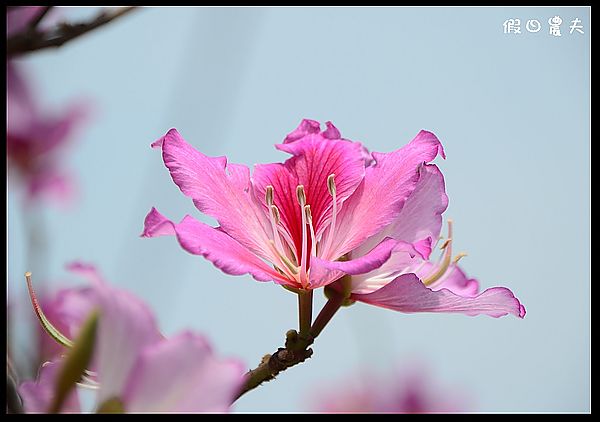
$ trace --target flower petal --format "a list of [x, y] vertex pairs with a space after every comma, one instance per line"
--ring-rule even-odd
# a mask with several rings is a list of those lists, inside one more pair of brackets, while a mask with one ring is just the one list
[[427, 240], [412, 244], [397, 240], [389, 259], [383, 265], [367, 273], [355, 275], [351, 278], [352, 286], [351, 293], [360, 294], [365, 294], [374, 292], [394, 280], [398, 275], [409, 272], [413, 269], [424, 265], [424, 256], [423, 249], [428, 256], [430, 249], [426, 247], [431, 243]]
[[159, 213], [156, 209], [152, 208], [146, 218], [143, 237], [154, 237], [164, 235], [176, 235], [181, 246], [190, 253], [203, 256], [224, 272], [233, 275], [242, 275], [248, 273], [255, 279], [259, 281], [276, 281], [277, 283], [295, 285], [290, 281], [282, 276], [258, 257], [220, 229], [216, 229], [197, 220], [190, 216], [186, 216], [179, 224], [175, 224]]
[[[58, 375], [64, 361], [64, 359], [52, 362], [47, 362], [41, 366], [38, 377], [36, 381], [28, 381], [21, 383], [18, 389], [19, 394], [23, 401], [24, 409], [26, 413], [48, 413], [49, 408], [54, 398], [56, 378]], [[65, 401], [60, 413], [80, 413], [80, 406], [77, 391], [73, 390]]]
[[400, 212], [406, 201], [415, 189], [420, 176], [420, 169], [423, 164], [432, 160], [439, 154], [445, 157], [442, 146], [436, 136], [429, 132], [421, 131], [410, 143], [395, 151], [387, 154], [374, 152], [372, 155], [376, 162], [373, 166], [367, 167], [364, 180], [340, 211], [334, 232], [333, 246], [330, 251], [324, 252], [328, 256], [342, 256], [358, 246], [368, 238], [393, 222]]
[[[89, 286], [75, 288], [67, 288], [59, 290], [56, 294], [51, 297], [45, 295], [40, 298], [40, 305], [46, 317], [58, 331], [70, 339], [75, 339], [79, 329], [85, 321], [96, 304], [96, 298], [94, 288]], [[64, 353], [66, 349], [49, 336], [41, 324], [37, 324], [39, 336], [39, 347], [41, 362], [52, 359], [61, 353]]]
[[[463, 270], [458, 265], [453, 263], [448, 268], [443, 276], [437, 281], [430, 285], [430, 288], [435, 291], [443, 288], [447, 289], [456, 294], [469, 297], [476, 296], [479, 291], [479, 282], [473, 278], [468, 278]], [[439, 265], [431, 262], [427, 262], [420, 267], [418, 271], [415, 271], [419, 278], [423, 279], [427, 277], [427, 275], [435, 273], [439, 267]]]
[[293, 131], [288, 134], [282, 143], [290, 143], [302, 138], [307, 135], [317, 133], [320, 131], [320, 123], [317, 121], [309, 119], [303, 119], [297, 128]]
[[175, 129], [171, 129], [167, 134], [151, 145], [155, 147], [162, 147], [163, 160], [170, 173], [173, 180], [185, 195], [191, 197], [195, 205], [200, 211], [217, 219], [223, 230], [240, 243], [254, 252], [264, 257], [269, 255], [268, 242], [269, 225], [267, 215], [254, 200], [250, 188], [249, 169], [243, 165], [227, 164], [227, 157], [208, 157], [195, 149], [185, 141]]
[[161, 340], [162, 336], [159, 332], [155, 319], [149, 308], [135, 296], [123, 290], [113, 288], [106, 284], [97, 284], [96, 288], [98, 296], [98, 305], [100, 309], [100, 316], [95, 353], [94, 357], [97, 364], [98, 378], [100, 385], [97, 402], [102, 403], [108, 399], [121, 396], [130, 372], [140, 352], [147, 346]]
[[237, 361], [217, 358], [204, 338], [189, 332], [185, 332], [168, 340], [146, 348], [139, 357], [131, 373], [123, 398], [127, 412], [226, 412], [233, 402], [243, 382], [244, 367]]
[[499, 317], [510, 314], [523, 318], [526, 312], [524, 307], [509, 289], [501, 287], [490, 288], [475, 297], [463, 297], [453, 293], [447, 289], [442, 289], [434, 291], [426, 287], [415, 274], [409, 273], [398, 277], [390, 283], [378, 290], [368, 294], [352, 294], [351, 299], [406, 313], [425, 312], [437, 312], [460, 313], [472, 316], [482, 314], [494, 317]]
[[328, 261], [315, 257], [311, 257], [310, 279], [309, 288], [314, 289], [326, 285], [334, 281], [347, 274], [352, 275], [356, 275], [366, 273], [374, 270], [382, 266], [390, 257], [398, 242], [391, 238], [387, 238], [369, 252], [361, 257], [356, 259], [345, 261]]
[[[353, 256], [358, 256], [370, 249], [384, 238], [389, 237], [411, 243], [428, 238], [432, 240], [439, 238], [442, 221], [442, 214], [448, 207], [448, 198], [445, 192], [444, 178], [438, 167], [434, 165], [425, 165], [420, 167], [418, 181], [414, 190], [406, 200], [400, 212], [394, 220], [381, 231], [369, 239], [352, 252]], [[429, 253], [423, 257], [428, 260]]]
[[[318, 238], [331, 219], [333, 201], [328, 189], [328, 178], [331, 174], [335, 175], [337, 209], [352, 194], [364, 176], [364, 162], [362, 146], [358, 143], [339, 139], [329, 139], [320, 133], [315, 133], [312, 125], [316, 122], [308, 123], [303, 122], [309, 129], [296, 129], [305, 135], [292, 141], [289, 134], [284, 144], [276, 145], [276, 148], [294, 155], [283, 164], [277, 163], [255, 166], [253, 181], [258, 200], [265, 206], [265, 197], [266, 187], [270, 185], [274, 187], [274, 203], [280, 210], [282, 224], [287, 230], [290, 237], [294, 240], [297, 252], [301, 250], [302, 235], [301, 218], [301, 209], [296, 196], [296, 187], [303, 184], [306, 196], [306, 202], [311, 208], [315, 233]], [[324, 133], [332, 136], [332, 124]]]

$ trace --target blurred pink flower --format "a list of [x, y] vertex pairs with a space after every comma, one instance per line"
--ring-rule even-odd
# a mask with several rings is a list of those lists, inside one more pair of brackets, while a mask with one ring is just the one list
[[[315, 289], [335, 282], [345, 276], [353, 276], [353, 289], [366, 277], [368, 281], [362, 290], [353, 290], [356, 299], [410, 312], [423, 311], [463, 312], [469, 314], [485, 313], [494, 317], [510, 313], [523, 317], [524, 309], [508, 288], [493, 288], [476, 298], [457, 296], [444, 289], [434, 293], [424, 285], [435, 278], [436, 286], [449, 285], [449, 265], [445, 265], [435, 277], [427, 262], [417, 271], [417, 267], [429, 257], [432, 241], [438, 237], [441, 224], [441, 213], [446, 209], [447, 199], [441, 174], [437, 167], [429, 164], [438, 154], [445, 158], [442, 145], [434, 134], [423, 130], [407, 145], [390, 153], [370, 153], [359, 143], [345, 139], [330, 121], [322, 132], [318, 121], [305, 120], [275, 148], [294, 155], [284, 163], [256, 164], [252, 178], [246, 166], [227, 163], [226, 157], [209, 157], [193, 149], [174, 128], [151, 146], [162, 149], [162, 158], [175, 183], [200, 211], [215, 218], [221, 226], [214, 228], [187, 216], [177, 225], [153, 208], [146, 217], [142, 236], [175, 235], [183, 248], [193, 254], [202, 255], [223, 271], [232, 275], [250, 274], [258, 281], [270, 281], [300, 289]], [[387, 277], [389, 272], [399, 275], [399, 263], [407, 254], [412, 257], [420, 255], [422, 260], [409, 268], [425, 278], [422, 282], [413, 272], [399, 280]], [[413, 306], [396, 306], [398, 296]], [[375, 284], [375, 280], [385, 279], [386, 283]]]
[[41, 110], [22, 69], [15, 61], [7, 61], [7, 159], [9, 170], [19, 183], [26, 186], [26, 198], [30, 200], [44, 197], [62, 202], [69, 200], [73, 193], [72, 178], [65, 169], [63, 158], [67, 146], [89, 114], [90, 106], [88, 102], [78, 101], [72, 104], [65, 110], [58, 113]]
[[13, 35], [25, 29], [29, 23], [41, 13], [44, 8], [43, 6], [18, 6], [8, 9], [6, 14], [7, 30], [7, 36]]
[[[70, 266], [71, 270], [86, 276], [93, 283], [89, 290], [74, 289], [72, 296], [83, 295], [79, 302], [86, 304], [81, 308], [87, 308], [89, 299], [100, 313], [92, 366], [94, 373], [86, 382], [97, 388], [97, 405], [116, 398], [121, 402], [126, 412], [224, 412], [229, 409], [243, 381], [244, 367], [237, 360], [217, 358], [207, 340], [203, 336], [187, 331], [166, 340], [160, 333], [153, 315], [146, 305], [130, 293], [110, 286], [99, 275], [92, 266], [77, 263]], [[58, 359], [43, 366], [36, 381], [23, 382], [18, 389], [27, 412], [46, 412], [53, 398], [55, 380], [63, 361]], [[81, 412], [77, 395], [74, 391], [62, 412]], [[62, 310], [66, 322], [72, 316], [73, 320], [68, 322], [74, 325], [81, 321], [81, 312]], [[62, 305], [70, 306], [67, 300]]]
[[[39, 299], [41, 308], [46, 316], [58, 330], [69, 338], [73, 338], [77, 335], [79, 327], [83, 324], [87, 317], [93, 309], [95, 304], [94, 297], [95, 292], [93, 287], [89, 286], [62, 288], [52, 295], [48, 294], [41, 294]], [[38, 362], [42, 363], [54, 359], [60, 354], [65, 353], [66, 349], [49, 336], [42, 326], [38, 323], [37, 331], [39, 342], [39, 357]]]
[[348, 379], [341, 380], [336, 384], [330, 384], [323, 387], [313, 395], [314, 411], [325, 413], [452, 413], [465, 412], [472, 399], [468, 400], [466, 395], [456, 388], [442, 387], [436, 384], [431, 374], [426, 370], [424, 365], [420, 364], [410, 367], [406, 365], [395, 368], [384, 375], [371, 373], [374, 371], [365, 371]]

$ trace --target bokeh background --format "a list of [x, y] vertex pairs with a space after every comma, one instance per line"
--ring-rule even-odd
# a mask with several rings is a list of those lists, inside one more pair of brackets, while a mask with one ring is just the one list
[[[274, 146], [304, 118], [333, 121], [345, 137], [363, 142], [373, 151], [390, 151], [407, 143], [421, 129], [433, 130], [443, 142], [448, 159], [436, 161], [445, 175], [450, 204], [445, 216], [455, 220], [455, 246], [470, 255], [462, 261], [468, 275], [477, 277], [483, 287], [508, 286], [527, 308], [526, 319], [434, 314], [402, 314], [361, 304], [340, 311], [315, 344], [313, 358], [239, 399], [235, 411], [311, 411], [316, 393], [364, 367], [383, 371], [416, 360], [426, 362], [434, 380], [468, 396], [468, 410], [488, 412], [588, 412], [590, 406], [590, 8], [427, 7], [375, 8], [144, 8], [56, 50], [42, 51], [20, 59], [35, 77], [44, 103], [58, 107], [75, 98], [91, 98], [96, 114], [73, 147], [67, 162], [79, 179], [80, 199], [68, 210], [52, 207], [36, 209], [47, 234], [46, 256], [29, 263], [23, 209], [13, 186], [8, 186], [8, 294], [13, 314], [14, 346], [24, 360], [33, 321], [21, 275], [31, 269], [37, 283], [58, 287], [78, 283], [64, 271], [64, 264], [77, 258], [97, 264], [109, 280], [136, 293], [152, 306], [166, 335], [188, 328], [207, 334], [220, 354], [240, 357], [251, 368], [282, 344], [285, 331], [297, 325], [296, 296], [273, 284], [225, 275], [204, 259], [184, 252], [173, 238], [140, 239], [144, 217], [153, 205], [171, 219], [200, 214], [172, 182], [158, 152], [148, 145], [175, 126], [192, 145], [209, 155], [227, 155], [230, 161], [249, 165], [286, 159]], [[62, 16], [74, 20], [95, 15], [97, 8], [62, 8]], [[562, 37], [548, 35], [547, 20], [556, 15], [563, 17]], [[502, 24], [508, 18], [521, 18], [522, 34], [504, 34]], [[528, 34], [523, 25], [528, 18], [542, 21], [543, 31]], [[569, 33], [568, 26], [575, 17], [581, 19], [585, 34]], [[320, 292], [316, 294], [317, 309], [325, 302]]]

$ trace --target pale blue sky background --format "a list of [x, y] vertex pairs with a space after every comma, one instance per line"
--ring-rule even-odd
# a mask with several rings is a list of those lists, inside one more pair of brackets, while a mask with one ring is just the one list
[[[361, 141], [373, 151], [392, 151], [409, 141], [421, 129], [433, 130], [444, 144], [448, 159], [437, 161], [445, 176], [450, 205], [444, 216], [455, 220], [455, 246], [469, 253], [462, 266], [485, 287], [508, 286], [528, 309], [526, 319], [434, 314], [402, 314], [361, 304], [341, 310], [314, 345], [315, 357], [238, 400], [236, 411], [309, 411], [311, 394], [369, 364], [383, 370], [418, 358], [428, 363], [437, 383], [465, 392], [475, 411], [590, 411], [590, 8], [424, 8], [146, 8], [57, 50], [37, 53], [22, 60], [35, 73], [47, 104], [58, 106], [78, 95], [95, 99], [97, 114], [69, 156], [68, 164], [77, 173], [81, 188], [80, 202], [71, 210], [44, 209], [50, 248], [44, 268], [33, 268], [25, 260], [25, 240], [17, 195], [8, 187], [8, 273], [10, 296], [26, 305], [21, 274], [30, 269], [41, 279], [68, 280], [62, 265], [76, 258], [96, 263], [110, 280], [135, 292], [152, 306], [166, 335], [189, 327], [207, 334], [220, 354], [239, 357], [252, 367], [282, 344], [285, 331], [297, 325], [296, 296], [275, 285], [223, 274], [205, 260], [184, 252], [173, 238], [140, 239], [144, 216], [153, 205], [176, 221], [187, 213], [199, 216], [191, 202], [179, 192], [150, 143], [174, 126], [196, 147], [208, 155], [227, 155], [232, 162], [248, 164], [286, 159], [274, 146], [304, 118], [333, 121], [345, 137]], [[538, 19], [544, 27], [539, 33], [503, 34], [502, 24], [507, 18]], [[548, 35], [547, 20], [557, 14], [563, 18], [562, 37]], [[581, 19], [585, 34], [569, 34], [568, 25], [575, 18]], [[95, 10], [67, 9], [63, 15], [83, 18]], [[325, 303], [319, 291], [315, 306]]]

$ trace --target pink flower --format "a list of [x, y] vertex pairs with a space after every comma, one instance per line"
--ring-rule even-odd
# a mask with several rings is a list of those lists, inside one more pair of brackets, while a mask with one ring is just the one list
[[[117, 398], [126, 412], [223, 412], [228, 410], [243, 382], [244, 367], [236, 360], [217, 358], [205, 338], [188, 330], [167, 340], [159, 331], [153, 315], [144, 303], [129, 293], [108, 285], [90, 265], [74, 264], [69, 268], [92, 279], [91, 291], [76, 289], [73, 294], [83, 293], [86, 301], [92, 292], [94, 306], [100, 313], [92, 367], [95, 373], [86, 382], [97, 388], [97, 404], [101, 405], [108, 400]], [[37, 381], [23, 382], [19, 389], [26, 412], [46, 412], [53, 398], [55, 380], [63, 361], [57, 360], [42, 367]], [[80, 407], [77, 394], [73, 392], [62, 412], [80, 412]]]
[[[342, 138], [340, 132], [328, 121], [324, 131], [320, 131], [320, 124], [312, 120], [303, 120], [297, 129], [290, 133], [277, 148], [293, 156], [283, 163], [256, 165], [252, 177], [248, 168], [242, 165], [227, 163], [226, 157], [209, 157], [194, 149], [173, 128], [151, 146], [162, 149], [163, 160], [173, 180], [185, 195], [191, 197], [196, 207], [217, 220], [220, 227], [211, 227], [187, 215], [176, 225], [153, 208], [146, 218], [142, 236], [175, 235], [183, 248], [193, 254], [204, 256], [224, 272], [235, 275], [249, 273], [257, 280], [275, 282], [295, 289], [314, 289], [328, 285], [345, 276], [372, 275], [374, 271], [385, 265], [392, 266], [401, 252], [408, 247], [414, 247], [417, 252], [426, 253], [439, 230], [442, 208], [430, 216], [431, 201], [446, 200], [443, 183], [427, 196], [423, 185], [436, 167], [426, 164], [444, 152], [439, 140], [430, 132], [422, 131], [407, 145], [391, 153], [369, 153], [361, 144]], [[497, 295], [499, 309], [505, 313], [507, 299], [516, 300], [508, 290], [502, 289], [503, 294]], [[420, 301], [430, 299], [415, 296], [411, 289], [408, 298]], [[519, 308], [512, 306], [511, 312], [519, 316]], [[412, 195], [412, 206], [405, 209]], [[412, 193], [421, 185], [421, 192]]]
[[359, 376], [355, 376], [324, 388], [315, 399], [315, 411], [326, 413], [453, 413], [465, 411], [468, 400], [454, 389], [440, 387], [434, 383], [431, 375], [422, 364], [414, 367], [405, 366], [396, 368], [383, 375], [365, 371]]
[[7, 158], [9, 169], [20, 182], [25, 185], [28, 199], [36, 199], [46, 196], [63, 202], [71, 198], [73, 191], [71, 179], [62, 162], [65, 149], [86, 117], [89, 113], [89, 106], [81, 102], [74, 103], [65, 110], [58, 113], [49, 113], [39, 109], [21, 68], [14, 62], [10, 60], [7, 64]]
[[25, 29], [30, 22], [42, 12], [43, 6], [18, 6], [7, 10], [6, 16], [7, 20], [7, 36], [13, 35]]

